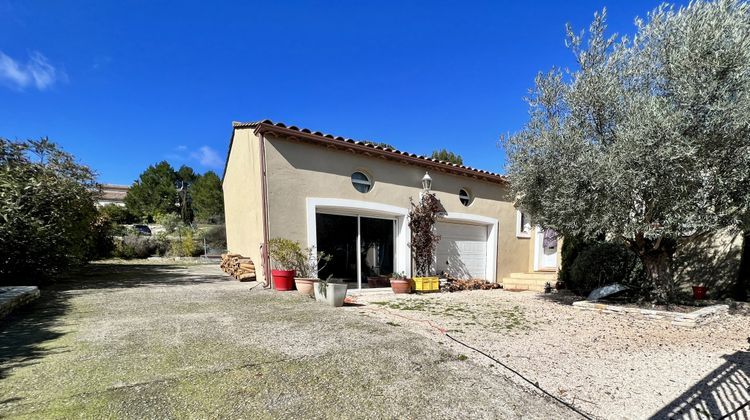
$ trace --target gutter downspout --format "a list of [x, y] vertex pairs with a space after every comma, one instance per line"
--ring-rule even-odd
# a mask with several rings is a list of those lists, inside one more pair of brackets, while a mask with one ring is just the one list
[[268, 251], [269, 236], [268, 215], [268, 201], [267, 184], [265, 152], [265, 139], [259, 128], [255, 130], [255, 133], [260, 142], [260, 163], [262, 198], [263, 243], [261, 245], [261, 256], [265, 283], [264, 288], [272, 288], [272, 282], [270, 266], [270, 261]]

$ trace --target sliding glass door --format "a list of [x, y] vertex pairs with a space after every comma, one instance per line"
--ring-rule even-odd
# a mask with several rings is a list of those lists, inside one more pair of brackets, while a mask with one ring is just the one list
[[317, 250], [332, 256], [331, 261], [320, 266], [319, 277], [324, 279], [330, 276], [348, 283], [358, 288], [367, 287], [383, 286], [382, 282], [378, 283], [368, 284], [368, 277], [387, 276], [393, 272], [395, 266], [394, 255], [395, 219], [369, 217], [354, 215], [341, 215], [316, 213]]
[[394, 270], [394, 231], [395, 221], [388, 219], [381, 219], [365, 217], [360, 217], [360, 221], [361, 277], [363, 284], [367, 282], [370, 287], [368, 277], [389, 276]]
[[330, 276], [348, 283], [357, 283], [357, 231], [357, 217], [325, 214], [316, 214], [317, 242], [317, 251], [326, 253], [332, 257], [328, 263], [321, 263], [318, 275], [320, 279], [326, 279]]

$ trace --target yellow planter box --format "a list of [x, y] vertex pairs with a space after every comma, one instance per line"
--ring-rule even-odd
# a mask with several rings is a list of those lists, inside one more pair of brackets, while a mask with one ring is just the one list
[[414, 290], [418, 292], [435, 292], [439, 291], [439, 277], [414, 277]]

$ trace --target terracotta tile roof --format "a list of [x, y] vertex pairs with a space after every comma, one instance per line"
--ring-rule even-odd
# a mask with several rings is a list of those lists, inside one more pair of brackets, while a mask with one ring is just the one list
[[342, 145], [351, 144], [371, 149], [375, 152], [399, 160], [399, 158], [410, 161], [410, 163], [422, 163], [427, 166], [434, 167], [450, 172], [473, 176], [491, 181], [507, 183], [508, 181], [506, 176], [496, 173], [463, 165], [459, 165], [425, 156], [411, 153], [395, 149], [380, 146], [370, 141], [361, 141], [334, 135], [286, 124], [280, 122], [276, 122], [266, 119], [266, 120], [251, 122], [233, 122], [233, 128], [252, 128], [256, 129], [260, 128], [266, 131], [276, 132], [282, 134], [293, 135], [297, 132], [303, 135], [319, 138], [321, 140], [334, 143], [338, 143]]
[[116, 201], [123, 201], [129, 189], [129, 186], [122, 185], [106, 184], [101, 184], [101, 193], [99, 197], [101, 200]]

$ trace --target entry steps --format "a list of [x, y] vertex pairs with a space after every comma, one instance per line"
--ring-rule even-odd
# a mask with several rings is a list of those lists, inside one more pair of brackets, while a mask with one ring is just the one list
[[557, 272], [532, 272], [530, 273], [511, 273], [509, 277], [503, 278], [503, 288], [508, 289], [527, 290], [540, 292], [544, 291], [545, 284], [549, 282], [553, 288], [557, 279]]

